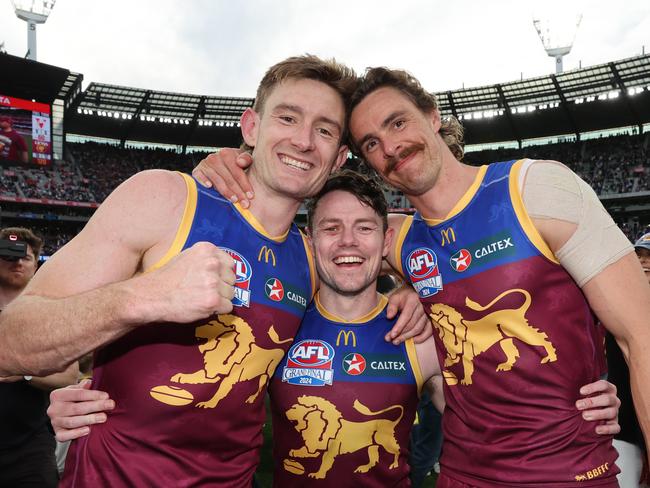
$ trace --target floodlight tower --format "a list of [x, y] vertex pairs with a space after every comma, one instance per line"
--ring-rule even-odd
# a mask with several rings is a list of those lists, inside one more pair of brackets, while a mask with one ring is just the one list
[[[543, 21], [540, 19], [533, 19], [533, 24], [543, 45], [543, 46], [549, 57], [555, 58], [556, 64], [556, 74], [563, 72], [563, 57], [571, 52], [577, 31], [582, 19], [582, 13], [577, 18], [576, 24], [563, 25], [560, 23], [556, 25], [551, 29], [550, 20]], [[551, 31], [552, 29], [556, 39], [552, 39]]]
[[26, 58], [36, 61], [37, 57], [36, 30], [36, 25], [45, 23], [53, 8], [56, 0], [12, 0], [15, 12], [18, 18], [27, 22], [28, 34], [28, 50]]

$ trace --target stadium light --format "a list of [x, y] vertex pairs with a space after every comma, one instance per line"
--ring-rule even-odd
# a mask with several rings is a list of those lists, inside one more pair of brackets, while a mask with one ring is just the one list
[[25, 58], [36, 61], [37, 57], [36, 30], [36, 25], [45, 23], [55, 4], [56, 0], [12, 0], [15, 13], [18, 18], [27, 22], [28, 38], [28, 50]]
[[558, 18], [553, 21], [533, 18], [533, 24], [548, 56], [555, 58], [556, 64], [556, 74], [563, 73], [563, 57], [569, 54], [572, 48], [579, 27], [582, 19], [582, 14], [578, 14], [575, 24], [570, 20], [571, 17], [563, 13], [562, 17]]

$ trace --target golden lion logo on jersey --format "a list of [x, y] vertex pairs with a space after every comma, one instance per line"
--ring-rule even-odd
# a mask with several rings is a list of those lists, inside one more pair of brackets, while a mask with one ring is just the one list
[[[337, 456], [367, 449], [369, 462], [356, 468], [354, 473], [365, 473], [378, 463], [380, 446], [394, 457], [389, 469], [397, 469], [400, 447], [395, 437], [395, 427], [403, 417], [404, 409], [401, 405], [393, 405], [376, 412], [370, 410], [356, 399], [353, 405], [354, 409], [363, 415], [370, 416], [380, 415], [392, 410], [400, 412], [396, 420], [374, 419], [362, 422], [354, 422], [344, 419], [340, 411], [329, 401], [319, 397], [304, 395], [286, 412], [287, 419], [295, 423], [295, 428], [302, 436], [304, 443], [302, 448], [289, 450], [289, 456], [296, 458], [312, 458], [321, 457], [320, 468], [307, 476], [317, 479], [323, 479], [331, 468]], [[301, 475], [305, 470], [299, 462], [285, 458], [283, 465], [287, 471]]]
[[[210, 400], [197, 403], [196, 407], [213, 408], [229, 394], [235, 384], [245, 381], [258, 379], [256, 391], [245, 402], [252, 403], [259, 396], [284, 354], [283, 349], [264, 349], [255, 344], [255, 339], [249, 324], [241, 318], [230, 314], [217, 316], [218, 318], [196, 328], [195, 335], [198, 339], [206, 339], [198, 347], [203, 356], [204, 368], [193, 373], [178, 373], [171, 378], [171, 382], [189, 384], [220, 383], [215, 394]], [[273, 342], [278, 345], [291, 342], [293, 338], [280, 340], [272, 324], [267, 333]]]
[[[525, 315], [531, 303], [531, 294], [524, 289], [511, 289], [502, 293], [488, 304], [483, 306], [466, 297], [466, 306], [475, 311], [486, 311], [503, 298], [514, 293], [521, 293], [525, 299], [523, 304], [518, 309], [507, 309], [494, 311], [475, 321], [466, 320], [452, 307], [442, 304], [432, 304], [430, 316], [436, 329], [445, 346], [447, 354], [444, 364], [445, 369], [462, 360], [464, 375], [461, 384], [466, 385], [472, 384], [472, 377], [474, 370], [474, 358], [496, 344], [500, 346], [507, 360], [497, 365], [496, 371], [508, 371], [512, 369], [520, 355], [513, 339], [517, 339], [529, 345], [542, 347], [547, 351], [540, 364], [557, 361], [556, 350], [546, 334], [529, 325]], [[452, 371], [444, 370], [443, 375], [449, 385], [457, 384], [458, 380]]]

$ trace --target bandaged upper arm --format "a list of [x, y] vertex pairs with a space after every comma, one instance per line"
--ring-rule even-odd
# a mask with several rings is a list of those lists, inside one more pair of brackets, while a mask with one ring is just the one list
[[591, 187], [563, 164], [552, 161], [535, 161], [526, 163], [520, 174], [520, 186], [525, 207], [531, 218], [560, 220], [572, 223], [577, 226], [572, 236], [555, 254], [560, 263], [581, 287], [606, 267], [632, 251], [633, 247], [605, 209]]

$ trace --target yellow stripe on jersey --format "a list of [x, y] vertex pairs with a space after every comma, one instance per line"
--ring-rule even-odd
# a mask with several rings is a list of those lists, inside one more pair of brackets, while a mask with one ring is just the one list
[[416, 380], [418, 395], [421, 395], [424, 384], [424, 379], [420, 367], [416, 352], [415, 345], [412, 338], [410, 338], [405, 341], [405, 345], [408, 359], [410, 363]]
[[317, 285], [316, 281], [317, 277], [314, 260], [311, 248], [308, 239], [304, 233], [299, 230], [300, 234], [302, 238], [306, 253], [307, 259], [309, 264], [309, 268], [311, 284], [311, 292], [310, 299], [313, 299], [316, 293], [317, 289]]
[[396, 237], [394, 246], [395, 256], [395, 265], [396, 269], [400, 274], [402, 278], [405, 278], [406, 276], [403, 269], [401, 255], [402, 251], [403, 243], [408, 232], [412, 224], [413, 220], [413, 216], [411, 215], [405, 218], [402, 224]]
[[365, 323], [375, 318], [380, 313], [381, 313], [388, 303], [388, 299], [383, 295], [379, 293], [379, 300], [376, 306], [370, 311], [362, 316], [352, 320], [347, 320], [327, 311], [320, 302], [319, 293], [316, 293], [314, 299], [317, 309], [323, 317], [333, 322], [349, 324], [360, 324]]
[[155, 270], [163, 266], [167, 263], [175, 256], [180, 253], [188, 238], [196, 209], [197, 203], [197, 190], [195, 180], [188, 175], [179, 173], [183, 178], [185, 182], [187, 190], [186, 202], [182, 218], [177, 230], [173, 243], [161, 259], [145, 271], [145, 273]]
[[477, 174], [473, 182], [463, 196], [443, 219], [428, 219], [423, 217], [423, 219], [429, 226], [433, 226], [451, 218], [461, 212], [466, 207], [477, 192], [484, 178], [488, 168], [488, 165], [482, 165], [479, 169]]
[[559, 264], [559, 261], [537, 230], [534, 225], [528, 213], [525, 208], [519, 186], [519, 176], [522, 166], [525, 161], [523, 159], [517, 161], [512, 167], [509, 177], [509, 187], [512, 205], [518, 220], [522, 228], [533, 245], [548, 259], [554, 263]]
[[281, 235], [277, 236], [272, 236], [268, 233], [264, 227], [250, 211], [250, 210], [243, 208], [239, 203], [235, 203], [234, 206], [236, 209], [253, 228], [259, 233], [271, 240], [278, 242], [284, 242], [288, 236], [290, 228], [285, 232]]

